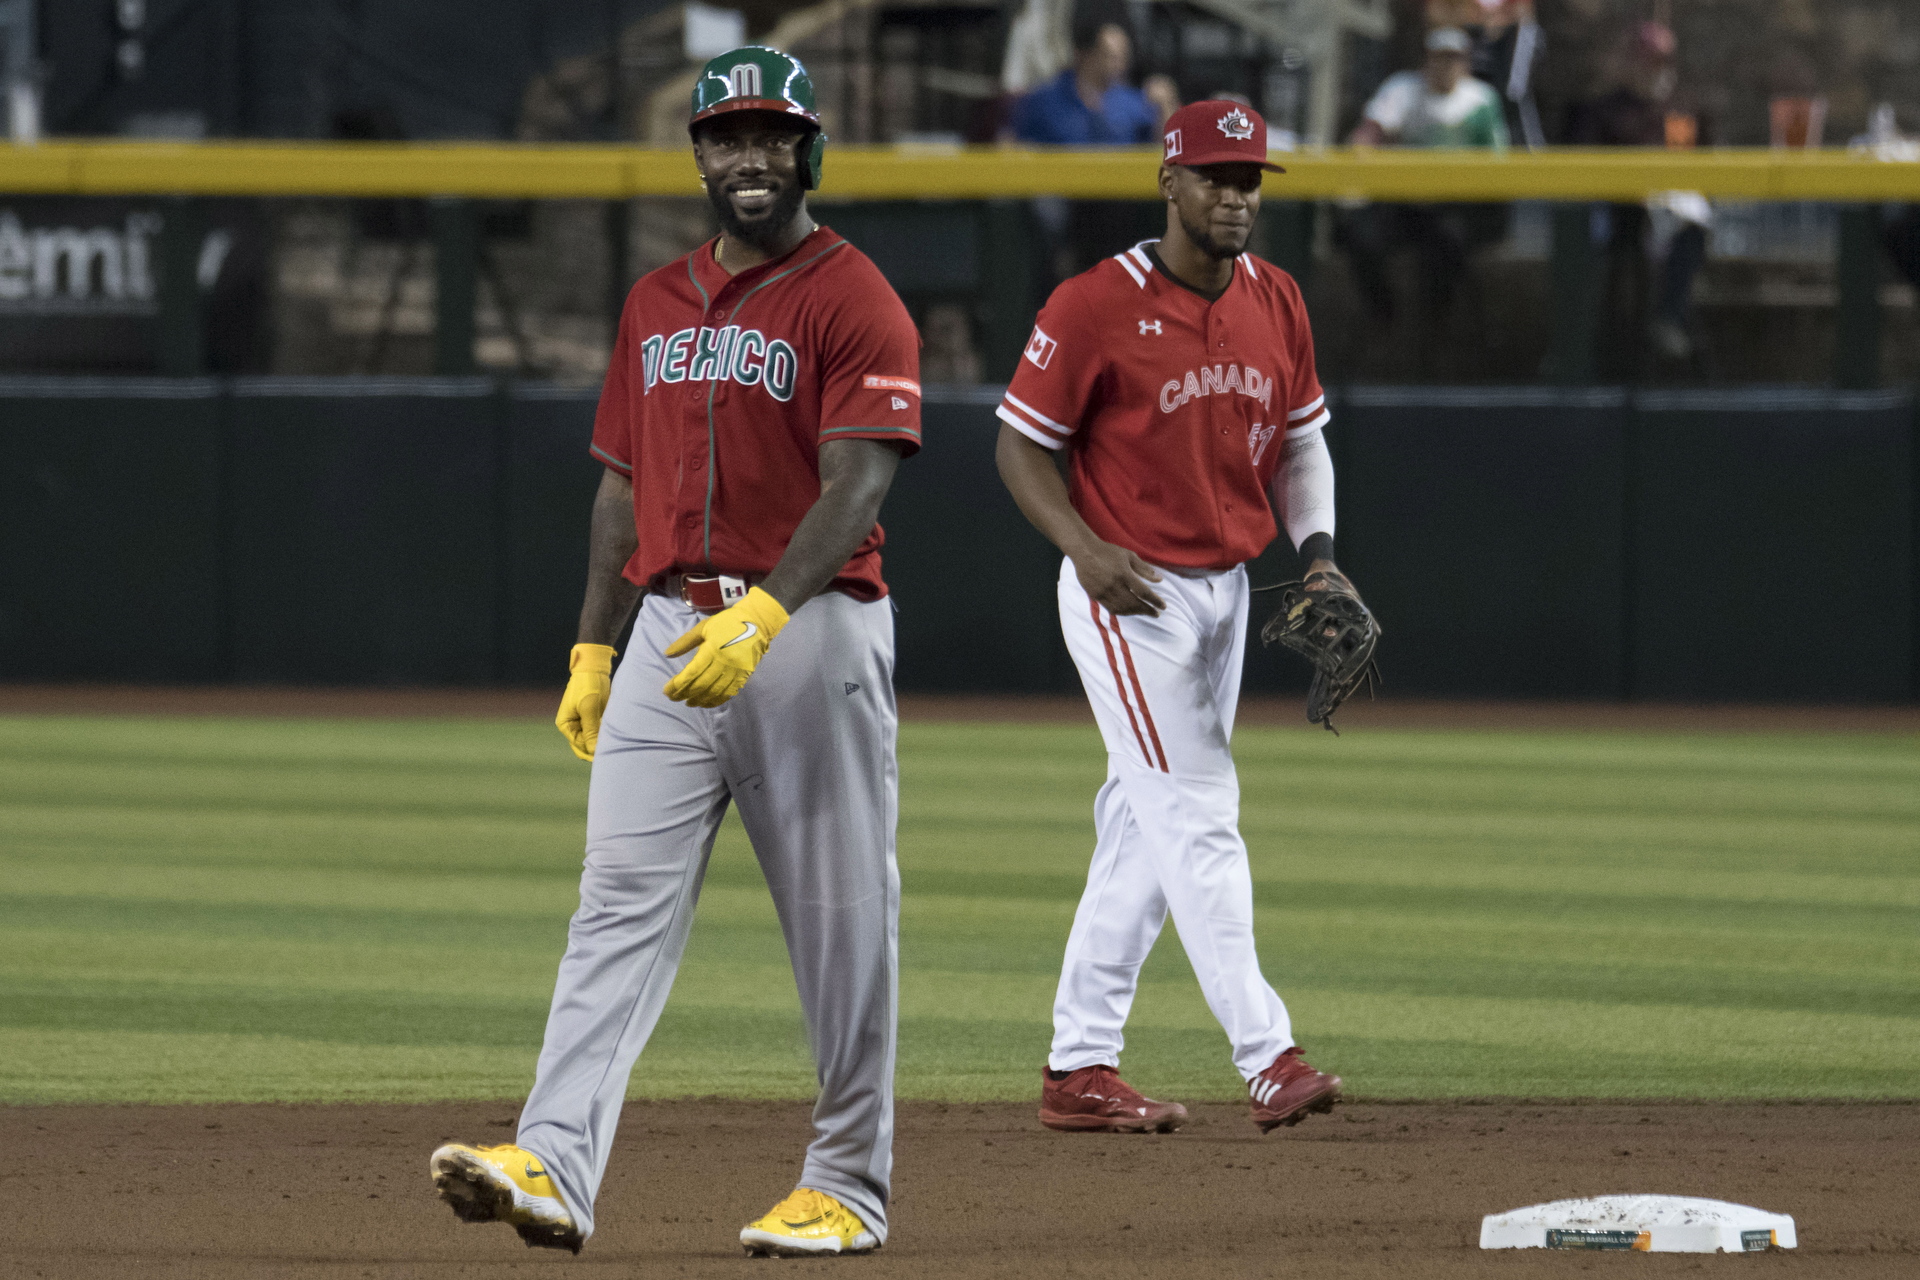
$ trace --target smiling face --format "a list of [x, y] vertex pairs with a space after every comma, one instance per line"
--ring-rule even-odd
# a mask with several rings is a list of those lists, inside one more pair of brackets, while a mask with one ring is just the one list
[[724, 233], [765, 249], [780, 240], [804, 202], [798, 155], [800, 141], [814, 132], [808, 124], [765, 111], [749, 110], [718, 115], [697, 125], [694, 146], [696, 162], [704, 179], [707, 194]]
[[1234, 162], [1191, 167], [1174, 164], [1162, 165], [1161, 193], [1173, 203], [1184, 232], [1197, 248], [1215, 260], [1230, 259], [1245, 251], [1259, 207], [1263, 172], [1259, 164]]

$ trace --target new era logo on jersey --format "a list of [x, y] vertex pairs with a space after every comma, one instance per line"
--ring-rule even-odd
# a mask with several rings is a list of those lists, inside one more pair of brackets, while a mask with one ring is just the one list
[[1026, 359], [1040, 369], [1045, 371], [1057, 347], [1056, 341], [1036, 326], [1023, 354]]
[[649, 393], [658, 382], [732, 381], [745, 385], [762, 385], [777, 401], [788, 401], [794, 393], [798, 364], [795, 348], [783, 339], [768, 339], [761, 331], [732, 325], [721, 328], [704, 327], [683, 329], [671, 335], [655, 334], [642, 341], [644, 390]]
[[[913, 379], [899, 376], [875, 375], [870, 374], [863, 377], [863, 385], [866, 389], [902, 392], [909, 392], [916, 396], [921, 394], [920, 384]], [[896, 394], [890, 397], [890, 406], [894, 411], [911, 409], [911, 403], [901, 395]]]
[[1238, 141], [1250, 139], [1255, 131], [1252, 121], [1241, 109], [1236, 107], [1220, 117], [1217, 122], [1217, 126], [1228, 139]]
[[1150, 333], [1156, 335], [1162, 334], [1162, 321], [1157, 318], [1151, 321], [1145, 320], [1138, 320], [1139, 332], [1142, 336]]

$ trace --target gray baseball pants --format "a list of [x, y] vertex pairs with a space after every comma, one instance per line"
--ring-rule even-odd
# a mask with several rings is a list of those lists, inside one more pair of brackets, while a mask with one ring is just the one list
[[686, 661], [662, 657], [664, 648], [701, 617], [682, 603], [657, 594], [645, 597], [626, 654], [614, 677], [593, 763], [580, 906], [571, 920], [534, 1085], [522, 1111], [517, 1142], [542, 1158], [584, 1236], [593, 1229], [593, 1206], [606, 1166], [631, 1070], [660, 1016], [686, 944], [710, 851], [727, 805], [735, 802], [773, 897], [791, 960], [819, 1078], [814, 1131], [797, 1184], [829, 1193], [851, 1208], [884, 1243], [890, 1182], [897, 1016], [899, 879], [895, 857], [897, 777], [891, 605], [826, 591], [797, 610], [742, 691], [717, 709], [694, 709], [667, 699], [660, 689]]

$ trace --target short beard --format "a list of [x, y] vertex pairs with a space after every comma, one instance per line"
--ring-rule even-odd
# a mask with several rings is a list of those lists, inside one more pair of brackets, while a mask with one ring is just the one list
[[1228, 249], [1217, 241], [1205, 228], [1188, 221], [1183, 213], [1179, 215], [1182, 228], [1189, 239], [1204, 255], [1216, 261], [1224, 261], [1236, 258], [1244, 251], [1244, 247], [1239, 249]]
[[715, 186], [708, 186], [707, 196], [724, 234], [768, 254], [780, 247], [780, 241], [792, 223], [805, 198], [805, 191], [796, 184], [778, 195], [764, 218], [749, 225], [739, 220], [725, 191]]

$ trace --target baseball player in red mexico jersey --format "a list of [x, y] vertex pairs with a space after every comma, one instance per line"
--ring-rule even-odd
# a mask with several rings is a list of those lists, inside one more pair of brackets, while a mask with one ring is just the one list
[[[1332, 466], [1321, 431], [1329, 421], [1300, 290], [1285, 272], [1246, 253], [1267, 164], [1265, 122], [1247, 106], [1203, 100], [1168, 118], [1159, 184], [1168, 212], [1166, 233], [1063, 283], [1047, 302], [1001, 405], [997, 456], [1001, 475], [1026, 516], [1065, 553], [1058, 589], [1063, 631], [1108, 749], [1108, 775], [1095, 803], [1097, 837], [1088, 882], [1067, 942], [1039, 1118], [1057, 1130], [1171, 1131], [1187, 1119], [1184, 1107], [1143, 1097], [1118, 1076], [1119, 1053], [1139, 971], [1170, 912], [1210, 1008], [1224, 1029], [1263, 1132], [1333, 1106], [1341, 1081], [1308, 1065], [1294, 1042], [1286, 1007], [1262, 974], [1255, 949], [1252, 884], [1246, 848], [1237, 830], [1239, 788], [1230, 749], [1250, 597], [1244, 566], [1276, 537], [1276, 513], [1311, 564], [1307, 581], [1339, 573], [1333, 562]], [[1053, 453], [1067, 448], [1071, 486], [1055, 470]]]
[[[585, 868], [533, 1086], [511, 1146], [443, 1146], [430, 1161], [437, 1187], [464, 1221], [506, 1220], [530, 1244], [577, 1250], [588, 1236], [630, 1071], [661, 1013], [686, 942], [713, 838], [729, 803], [736, 804], [778, 909], [819, 1075], [814, 1131], [795, 1190], [739, 1236], [750, 1254], [833, 1254], [876, 1249], [887, 1237], [897, 1005], [896, 729], [891, 608], [880, 573], [878, 512], [899, 460], [920, 444], [917, 330], [870, 260], [808, 216], [804, 193], [819, 182], [822, 137], [805, 68], [782, 52], [748, 46], [709, 61], [693, 93], [693, 154], [724, 234], [635, 284], [624, 309], [595, 424], [592, 452], [606, 467], [594, 505], [586, 602], [558, 723], [579, 756], [592, 761]], [[637, 607], [628, 654], [609, 681], [614, 641]]]

